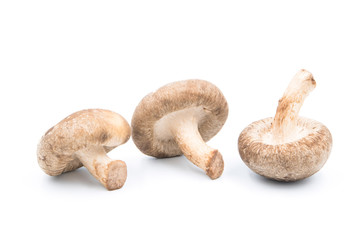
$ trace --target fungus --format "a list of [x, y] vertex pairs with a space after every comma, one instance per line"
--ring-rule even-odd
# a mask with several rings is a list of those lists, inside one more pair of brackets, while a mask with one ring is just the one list
[[329, 156], [332, 146], [332, 137], [330, 131], [320, 122], [298, 116], [299, 111], [305, 99], [308, 95], [315, 87], [316, 83], [311, 73], [303, 69], [298, 72], [294, 77], [287, 88], [283, 96], [279, 101], [276, 114], [274, 118], [268, 118], [254, 122], [244, 129], [240, 135], [238, 141], [238, 147], [241, 158], [250, 169], [263, 176], [280, 181], [294, 181], [306, 178], [314, 174], [322, 168]]
[[133, 140], [137, 147], [145, 154], [159, 158], [173, 157], [183, 154], [194, 164], [205, 171], [211, 179], [215, 179], [221, 176], [224, 165], [222, 157], [219, 151], [210, 147], [205, 143], [218, 133], [226, 121], [228, 114], [228, 107], [227, 102], [220, 90], [215, 85], [203, 80], [188, 80], [171, 83], [160, 88], [155, 92], [144, 97], [137, 107], [132, 118]]
[[112, 160], [106, 154], [116, 147], [128, 141], [131, 133], [131, 128], [125, 119], [120, 115], [109, 110], [95, 109], [90, 109], [77, 112], [69, 116], [47, 131], [40, 141], [37, 149], [38, 162], [43, 171], [51, 176], [56, 176], [66, 172], [72, 171], [80, 167], [85, 166], [91, 174], [105, 186], [109, 190], [113, 190], [121, 188], [125, 182], [127, 177], [127, 168], [125, 162], [118, 160]]

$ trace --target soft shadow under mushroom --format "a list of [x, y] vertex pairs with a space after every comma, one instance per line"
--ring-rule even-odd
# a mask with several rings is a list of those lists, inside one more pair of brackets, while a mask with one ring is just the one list
[[91, 188], [96, 188], [103, 189], [102, 185], [97, 181], [93, 178], [91, 174], [83, 168], [81, 168], [74, 171], [69, 172], [56, 176], [49, 178], [50, 181], [55, 184], [64, 186], [68, 187], [79, 186], [85, 186]]
[[272, 187], [279, 188], [285, 188], [300, 187], [312, 184], [316, 181], [315, 177], [310, 178], [306, 178], [301, 181], [290, 181], [288, 182], [284, 181], [280, 181], [262, 176], [257, 174], [251, 173], [250, 172], [250, 177], [254, 179], [261, 184]]
[[199, 168], [197, 168], [192, 165], [187, 162], [189, 161], [185, 161], [183, 160], [187, 158], [184, 156], [175, 156], [177, 157], [164, 158], [160, 158], [148, 157], [150, 160], [152, 164], [159, 165], [163, 167], [174, 169], [181, 169], [185, 171], [189, 171], [192, 173], [197, 175], [197, 174], [202, 176], [203, 175]]

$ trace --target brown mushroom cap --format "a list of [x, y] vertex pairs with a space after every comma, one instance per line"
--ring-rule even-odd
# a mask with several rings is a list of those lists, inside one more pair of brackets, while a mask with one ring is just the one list
[[322, 168], [329, 156], [332, 146], [332, 137], [330, 131], [321, 123], [307, 118], [299, 117], [297, 124], [297, 133], [296, 138], [289, 142], [281, 144], [274, 144], [271, 138], [271, 130], [273, 122], [273, 118], [268, 118], [254, 122], [244, 129], [240, 135], [238, 141], [238, 147], [241, 158], [250, 169], [263, 176], [280, 181], [296, 181], [311, 176]]
[[187, 80], [170, 83], [160, 88], [155, 92], [151, 93], [144, 97], [137, 107], [132, 118], [133, 140], [137, 147], [145, 154], [155, 157], [171, 157], [183, 154], [181, 150], [172, 136], [164, 136], [163, 134], [156, 132], [155, 124], [162, 118], [171, 113], [180, 111], [193, 110], [199, 112], [198, 131], [205, 142], [209, 140], [218, 133], [226, 121], [228, 114], [228, 107], [227, 102], [221, 91], [217, 87], [211, 83], [203, 80]]
[[95, 109], [90, 109], [77, 112], [69, 116], [47, 131], [38, 144], [38, 163], [44, 172], [52, 176], [60, 175], [65, 172], [71, 171], [83, 166], [81, 162], [76, 156], [76, 152], [85, 148], [95, 146], [101, 147], [107, 152], [128, 141], [131, 133], [130, 127], [126, 120], [120, 115], [109, 110]]
[[332, 137], [328, 129], [322, 124], [316, 121], [299, 117], [299, 112], [303, 104], [305, 99], [316, 86], [316, 82], [311, 73], [304, 69], [301, 69], [295, 74], [278, 103], [276, 114], [274, 118], [269, 118], [259, 121], [253, 123], [243, 130], [238, 139], [238, 146], [241, 158], [253, 171], [263, 176], [280, 181], [296, 181], [310, 176], [317, 172], [324, 164], [328, 158], [332, 147]]

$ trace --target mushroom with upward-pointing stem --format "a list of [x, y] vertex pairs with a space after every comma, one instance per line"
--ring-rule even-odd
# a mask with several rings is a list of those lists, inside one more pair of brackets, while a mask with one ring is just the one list
[[160, 158], [177, 156], [183, 154], [194, 164], [204, 170], [211, 179], [215, 179], [221, 176], [224, 165], [222, 157], [219, 151], [208, 146], [205, 142], [212, 138], [223, 127], [228, 115], [228, 107], [227, 102], [220, 90], [212, 84], [203, 80], [187, 80], [171, 83], [162, 87], [155, 92], [144, 97], [137, 107], [132, 118], [133, 140], [137, 147], [144, 153], [148, 155]]
[[118, 160], [113, 160], [108, 157], [106, 153], [129, 140], [131, 133], [131, 128], [125, 119], [120, 115], [109, 110], [95, 109], [90, 109], [77, 112], [69, 116], [47, 131], [40, 141], [37, 149], [38, 162], [43, 171], [49, 175], [56, 176], [66, 172], [72, 171], [80, 167], [85, 166], [91, 174], [105, 186], [109, 190], [113, 190], [121, 188], [125, 182], [127, 177], [127, 168], [125, 162]]
[[329, 156], [332, 146], [332, 137], [330, 131], [322, 124], [317, 121], [297, 116], [305, 98], [315, 88], [316, 83], [311, 73], [303, 69], [298, 72], [291, 81], [278, 105], [276, 114], [274, 118], [267, 118], [253, 123], [243, 130], [238, 139], [238, 145], [240, 156], [249, 168], [261, 175], [273, 179], [281, 181], [296, 181], [311, 176], [322, 168]]

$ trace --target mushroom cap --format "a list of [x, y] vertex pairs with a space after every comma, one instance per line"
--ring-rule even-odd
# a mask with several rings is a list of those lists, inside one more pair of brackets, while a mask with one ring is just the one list
[[[207, 81], [194, 79], [174, 82], [166, 85], [160, 88], [155, 92], [149, 94], [143, 98], [136, 108], [132, 120], [132, 137], [135, 144], [144, 154], [160, 158], [177, 156], [182, 154], [182, 152], [171, 135], [165, 137], [161, 137], [161, 133], [156, 131], [155, 124], [166, 115], [180, 111], [195, 111], [199, 112], [198, 123], [198, 129], [201, 136], [205, 142], [209, 140], [218, 133], [226, 121], [228, 114], [228, 105], [226, 100], [221, 91], [214, 85]], [[185, 113], [181, 115], [191, 115]], [[168, 135], [168, 128], [166, 131]]]
[[56, 125], [48, 130], [39, 142], [37, 151], [38, 163], [45, 173], [54, 176], [70, 171], [75, 170], [83, 165], [75, 156], [76, 152], [87, 147], [96, 146], [102, 146], [107, 153], [116, 147], [128, 141], [131, 134], [131, 128], [125, 119], [120, 115], [112, 111], [100, 109], [87, 109], [71, 114]]
[[288, 143], [280, 144], [271, 144], [271, 127], [273, 122], [273, 118], [268, 118], [254, 122], [244, 129], [240, 135], [238, 141], [238, 147], [241, 158], [250, 169], [262, 176], [280, 181], [296, 181], [311, 176], [322, 168], [329, 156], [332, 146], [332, 137], [330, 131], [321, 123], [310, 119], [299, 117], [297, 124], [297, 135], [296, 139], [292, 139]]

